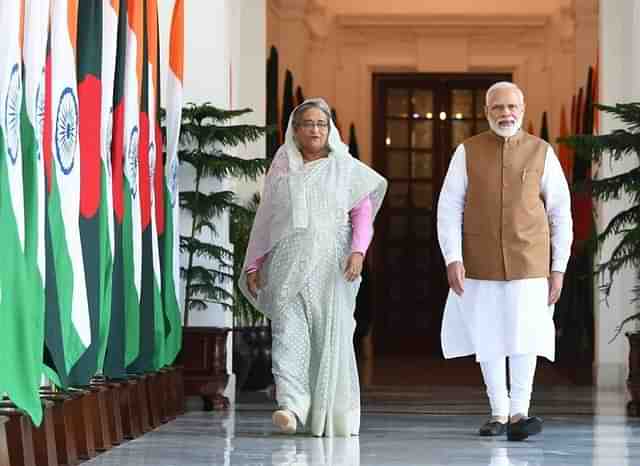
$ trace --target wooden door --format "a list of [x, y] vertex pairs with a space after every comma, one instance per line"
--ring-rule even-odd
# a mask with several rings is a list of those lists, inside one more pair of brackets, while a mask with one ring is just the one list
[[454, 147], [465, 139], [489, 128], [483, 113], [486, 88], [498, 80], [511, 80], [509, 75], [443, 74], [375, 74], [374, 79], [373, 128], [374, 167], [389, 180], [389, 190], [376, 225], [376, 238], [374, 250], [374, 339], [376, 354], [440, 354], [440, 329], [444, 304], [448, 290], [444, 263], [438, 245], [436, 231], [436, 209], [438, 196]]

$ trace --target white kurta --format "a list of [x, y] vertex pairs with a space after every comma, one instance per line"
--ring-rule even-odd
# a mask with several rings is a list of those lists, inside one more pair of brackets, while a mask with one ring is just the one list
[[[545, 277], [507, 281], [464, 279], [464, 295], [460, 297], [450, 290], [445, 307], [441, 336], [442, 348], [445, 359], [475, 354], [477, 361], [488, 361], [515, 354], [537, 354], [553, 361], [555, 357], [555, 330], [553, 322], [553, 306], [548, 306], [548, 281]], [[572, 238], [571, 200], [567, 182], [554, 150], [549, 145], [540, 186], [549, 222], [551, 238], [552, 271], [565, 272], [569, 260]], [[438, 236], [441, 250], [447, 265], [455, 261], [463, 261], [462, 250], [462, 226], [468, 180], [464, 145], [458, 145], [450, 164], [439, 199], [437, 217]]]

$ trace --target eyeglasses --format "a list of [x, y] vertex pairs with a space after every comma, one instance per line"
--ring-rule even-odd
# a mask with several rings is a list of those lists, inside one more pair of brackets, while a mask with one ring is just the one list
[[516, 112], [520, 111], [521, 107], [520, 105], [516, 104], [506, 104], [508, 105], [493, 104], [489, 109], [491, 112], [496, 113], [515, 112]]
[[300, 125], [304, 130], [309, 131], [316, 127], [320, 130], [327, 130], [329, 127], [329, 123], [326, 121], [315, 121], [317, 122], [306, 120], [308, 121], [303, 121]]

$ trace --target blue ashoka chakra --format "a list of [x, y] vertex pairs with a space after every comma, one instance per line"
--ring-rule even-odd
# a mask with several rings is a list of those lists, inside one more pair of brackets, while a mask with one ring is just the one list
[[36, 135], [38, 146], [38, 160], [40, 160], [42, 155], [42, 149], [44, 128], [45, 110], [45, 101], [44, 97], [45, 83], [45, 70], [43, 68], [36, 92], [35, 107], [35, 115]]
[[155, 142], [151, 141], [149, 145], [149, 151], [148, 155], [149, 161], [149, 169], [150, 177], [152, 185], [153, 185], [154, 181], [156, 165], [156, 149]]
[[111, 177], [111, 156], [112, 150], [113, 128], [113, 110], [112, 106], [109, 110], [109, 116], [107, 117], [105, 137], [103, 151], [104, 149], [104, 158], [108, 176]]
[[73, 91], [70, 87], [66, 87], [63, 91], [60, 97], [56, 118], [55, 135], [56, 157], [63, 173], [67, 175], [73, 170], [74, 164], [74, 160], [78, 143], [78, 109], [76, 97]]
[[5, 135], [7, 142], [9, 156], [12, 164], [16, 163], [19, 153], [19, 145], [20, 117], [22, 93], [21, 73], [18, 64], [14, 64], [11, 71], [7, 93], [5, 100]]
[[125, 166], [124, 168], [130, 187], [131, 196], [135, 198], [137, 194], [138, 174], [138, 154], [139, 130], [136, 125], [131, 131], [125, 159]]
[[178, 167], [178, 163], [177, 158], [172, 158], [169, 169], [169, 192], [171, 205], [174, 206], [176, 202], [177, 194], [177, 187]]
[[[155, 179], [156, 161], [156, 147], [154, 141], [150, 141], [148, 148], [149, 178], [150, 185], [152, 194], [155, 192], [155, 182], [154, 177]], [[153, 206], [155, 203], [155, 195], [151, 195], [151, 202]]]

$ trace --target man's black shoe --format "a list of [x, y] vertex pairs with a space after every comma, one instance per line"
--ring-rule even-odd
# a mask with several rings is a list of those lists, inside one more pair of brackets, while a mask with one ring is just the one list
[[530, 417], [526, 418], [522, 418], [518, 421], [514, 423], [510, 422], [507, 426], [507, 439], [511, 441], [520, 441], [524, 440], [530, 436], [535, 435], [541, 432], [543, 422], [541, 418], [535, 417]]
[[504, 434], [507, 427], [507, 423], [502, 423], [498, 421], [492, 421], [490, 420], [480, 427], [479, 432], [479, 436], [499, 436]]

